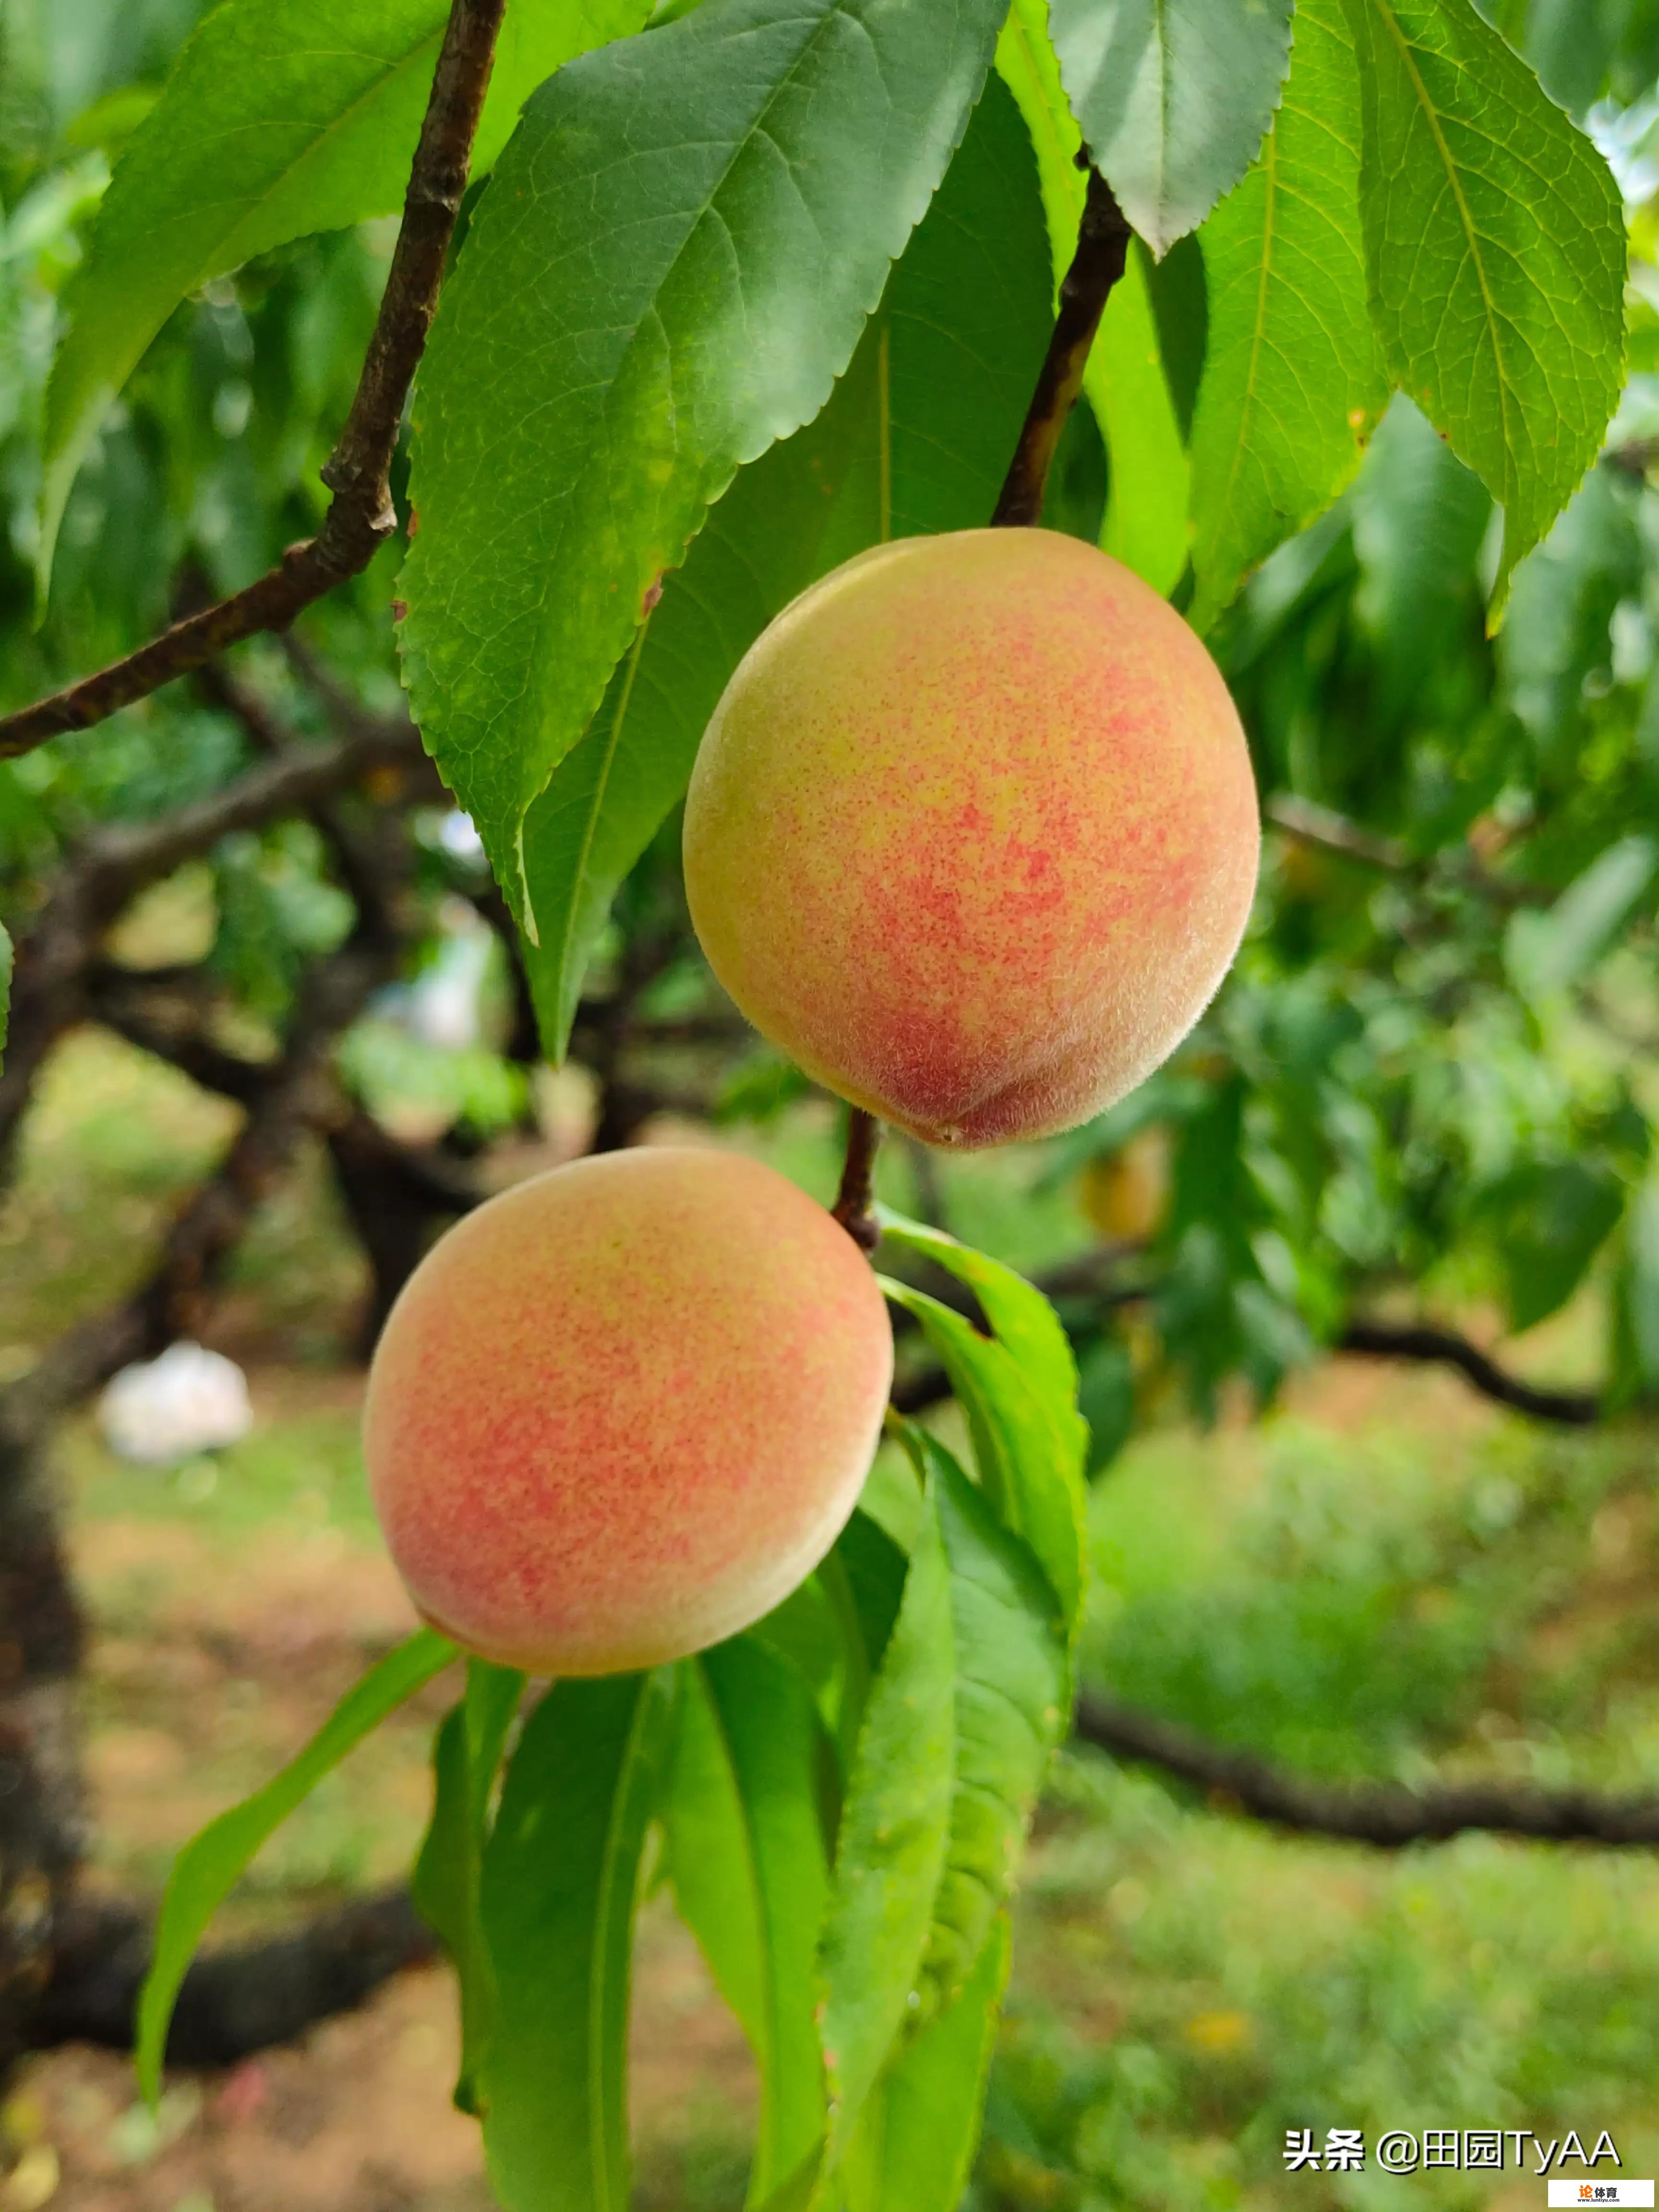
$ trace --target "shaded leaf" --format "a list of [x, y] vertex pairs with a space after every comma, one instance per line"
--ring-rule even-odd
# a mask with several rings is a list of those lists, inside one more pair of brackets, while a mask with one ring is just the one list
[[430, 1629], [421, 1629], [386, 1656], [347, 1692], [323, 1727], [300, 1753], [252, 1796], [215, 1819], [182, 1850], [174, 1862], [159, 1915], [154, 1952], [138, 2001], [135, 2057], [141, 2090], [153, 2102], [158, 2092], [167, 2031], [179, 1985], [206, 1926], [260, 1847], [343, 1757], [420, 1687], [458, 1656], [453, 1646]]
[[1069, 102], [1093, 156], [1136, 231], [1160, 257], [1179, 236], [1194, 228], [1243, 175], [1260, 149], [1291, 58], [1291, 0], [1050, 0], [1051, 32]]
[[1637, 833], [1607, 846], [1545, 914], [1522, 908], [1510, 917], [1504, 940], [1504, 962], [1516, 988], [1529, 999], [1544, 999], [1583, 980], [1612, 947], [1630, 921], [1653, 880], [1659, 854], [1651, 837]]
[[988, 86], [940, 188], [891, 277], [854, 360], [816, 420], [744, 470], [716, 506], [611, 681], [594, 722], [558, 767], [526, 820], [525, 867], [541, 940], [526, 952], [546, 1051], [562, 1055], [590, 951], [618, 885], [684, 791], [703, 729], [738, 660], [771, 617], [819, 573], [883, 538], [976, 526], [988, 517], [1047, 343], [1050, 314], [1036, 173], [1017, 112], [1000, 84]]
[[816, 1754], [820, 1728], [812, 1699], [797, 1675], [750, 1637], [741, 1637], [686, 1663], [663, 1817], [676, 1899], [755, 2055], [761, 2082], [761, 2106], [748, 2202], [763, 2204], [814, 2154], [825, 2132], [823, 2064], [813, 2014], [815, 1951], [828, 1887], [826, 1847], [817, 1810]]
[[0, 1066], [3, 1066], [3, 1057], [7, 1038], [10, 994], [14, 965], [14, 951], [11, 939], [3, 926], [0, 924]]
[[[68, 487], [105, 410], [174, 307], [210, 279], [305, 234], [344, 227], [400, 209], [449, 6], [441, 0], [222, 0], [184, 47], [164, 92], [126, 144], [100, 211], [87, 258], [65, 296], [70, 327], [52, 373], [46, 401], [44, 564], [47, 567]], [[481, 175], [496, 158], [529, 92], [570, 56], [637, 28], [649, 9], [645, 0], [515, 0], [503, 22], [471, 169]]]
[[1067, 1638], [1053, 1593], [1030, 1550], [1006, 1527], [937, 1438], [919, 1431], [950, 1569], [952, 1637], [956, 1659], [954, 1776], [949, 1842], [923, 1964], [923, 2020], [951, 2004], [963, 1989], [991, 1933], [992, 1921], [1012, 1891], [1032, 1811], [1053, 1746], [1069, 1717]]
[[1603, 158], [1545, 94], [1529, 70], [1465, 0], [1346, 0], [1360, 66], [1364, 136], [1360, 192], [1372, 314], [1389, 370], [1504, 507], [1504, 538], [1491, 611], [1497, 622], [1515, 565], [1542, 538], [1593, 462], [1622, 384], [1626, 241], [1619, 191]]
[[672, 1715], [673, 1674], [658, 1673], [556, 1682], [529, 1719], [509, 1769], [482, 1869], [482, 1919], [496, 1977], [496, 2028], [483, 2053], [478, 2083], [491, 2184], [507, 2212], [626, 2212], [629, 2187], [625, 2068], [632, 1940], [641, 1851], [648, 1821], [657, 1805]]
[[1624, 1193], [1617, 1178], [1606, 1168], [1580, 1159], [1522, 1164], [1480, 1194], [1474, 1213], [1497, 1243], [1510, 1328], [1519, 1332], [1530, 1328], [1562, 1307], [1583, 1281], [1593, 1259], [1624, 1212]]
[[847, 1789], [820, 1952], [822, 2043], [830, 2094], [830, 2140], [835, 2153], [845, 2146], [858, 2115], [919, 1995], [918, 1980], [950, 1837], [954, 1749], [954, 1655], [949, 1568], [937, 1514], [926, 1514], [908, 1567], [901, 1607], [870, 1694]]
[[494, 2023], [495, 1982], [480, 1918], [479, 1878], [488, 1827], [489, 1801], [506, 1738], [526, 1681], [516, 1671], [469, 1659], [466, 1692], [441, 1724], [434, 1743], [434, 1798], [433, 1814], [411, 1879], [415, 1906], [441, 1939], [456, 1972], [460, 1999], [462, 2050], [454, 2101], [464, 2112], [478, 2112], [476, 2083], [479, 2058]]
[[1352, 35], [1340, 0], [1299, 0], [1291, 72], [1258, 162], [1200, 233], [1208, 290], [1207, 349], [1194, 414], [1192, 447], [1193, 562], [1197, 585], [1190, 617], [1201, 629], [1231, 600], [1245, 574], [1328, 506], [1347, 482], [1387, 398], [1387, 385], [1369, 313], [1358, 196], [1360, 149], [1359, 88]]
[[651, 33], [570, 63], [536, 94], [479, 209], [437, 315], [417, 397], [410, 494], [422, 520], [403, 574], [404, 671], [417, 720], [445, 776], [473, 817], [512, 903], [534, 936], [520, 844], [526, 812], [590, 720], [653, 596], [736, 472], [820, 410], [963, 132], [988, 66], [999, 13], [990, 0], [722, 0]]
[[997, 1915], [971, 1974], [953, 2004], [915, 2036], [870, 2098], [848, 2160], [844, 2187], [848, 2212], [955, 2212], [965, 2187], [980, 2132], [985, 2087], [1011, 1957], [1012, 1935], [1006, 1913]]
[[1531, 553], [1515, 575], [1510, 614], [1498, 646], [1499, 671], [1509, 701], [1548, 759], [1571, 742], [1583, 703], [1586, 679], [1611, 665], [1610, 622], [1620, 598], [1640, 590], [1641, 552], [1635, 516], [1607, 468], [1593, 469], [1542, 544]]

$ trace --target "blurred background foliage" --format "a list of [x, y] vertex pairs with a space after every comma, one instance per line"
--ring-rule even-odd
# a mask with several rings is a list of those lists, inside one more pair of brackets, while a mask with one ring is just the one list
[[[1613, 160], [1631, 210], [1630, 381], [1604, 455], [1486, 634], [1498, 533], [1489, 498], [1404, 398], [1396, 398], [1347, 495], [1262, 568], [1211, 636], [1249, 727], [1268, 827], [1260, 902], [1237, 967], [1210, 1014], [1166, 1069], [1099, 1121], [1049, 1145], [950, 1160], [889, 1145], [884, 1194], [1051, 1282], [1078, 1346], [1091, 1429], [1099, 1584], [1088, 1668], [1116, 1697], [1326, 1776], [1500, 1772], [1659, 1790], [1659, 1552], [1650, 1473], [1659, 1356], [1659, 8], [1650, 0], [1506, 0], [1487, 10]], [[1650, 1862], [1466, 1840], [1395, 1860], [1265, 1834], [1083, 1751], [1061, 1762], [1044, 1815], [975, 2207], [1371, 2203], [1379, 2177], [1280, 2174], [1290, 2125], [1613, 2127], [1636, 2171], [1659, 2149], [1659, 1890]], [[199, 13], [196, 0], [0, 0], [0, 703], [9, 706], [143, 640], [179, 604], [246, 583], [320, 518], [319, 467], [349, 399], [391, 248], [388, 226], [305, 241], [218, 281], [173, 317], [111, 416], [70, 499], [47, 606], [33, 606], [40, 399], [62, 295], [116, 155]], [[89, 1685], [107, 1870], [151, 1881], [200, 1810], [234, 1796], [295, 1721], [281, 1649], [201, 1617], [204, 1576], [234, 1598], [258, 1559], [371, 1559], [348, 1378], [364, 1273], [348, 1161], [313, 1148], [256, 1217], [214, 1327], [255, 1371], [262, 1425], [248, 1444], [138, 1489], [79, 1422], [68, 1436], [99, 1638]], [[355, 805], [394, 817], [404, 841], [398, 967], [337, 1044], [342, 1090], [377, 1130], [497, 1182], [588, 1145], [688, 1131], [759, 1149], [825, 1195], [836, 1176], [837, 1113], [731, 1017], [685, 925], [672, 822], [625, 887], [591, 976], [570, 1071], [537, 1065], [512, 946], [469, 826], [416, 778], [393, 771]], [[41, 1071], [0, 1229], [0, 1380], [139, 1276], [171, 1210], [216, 1158], [237, 1115], [164, 1062], [77, 1025]], [[269, 1062], [307, 971], [352, 930], [355, 896], [325, 823], [287, 818], [237, 832], [137, 896], [105, 947], [122, 975], [193, 975], [221, 1048]], [[153, 821], [222, 789], [260, 757], [258, 730], [222, 696], [185, 685], [0, 769], [0, 920], [23, 940], [66, 860], [112, 826]], [[388, 556], [306, 617], [297, 653], [265, 641], [239, 656], [238, 676], [295, 745], [398, 713]], [[296, 1822], [266, 1893], [318, 1897], [397, 1866], [422, 1818], [420, 1726]], [[1323, 1359], [1353, 1328], [1449, 1327], [1536, 1384], [1595, 1395], [1600, 1424], [1568, 1437], [1486, 1410], [1444, 1374], [1364, 1383]], [[735, 2203], [714, 2068], [715, 2101], [646, 2169], [653, 2203]], [[1092, 421], [1079, 417], [1050, 497], [1055, 526], [1097, 529], [1112, 462]], [[107, 1747], [179, 1732], [178, 1649], [198, 1635], [215, 1651], [179, 1767], [135, 1779]], [[125, 2203], [203, 2212], [158, 2136], [126, 2162]], [[49, 2085], [7, 2109], [15, 2157], [72, 2121]], [[1412, 2184], [1449, 2206], [1489, 2198], [1470, 2176]]]

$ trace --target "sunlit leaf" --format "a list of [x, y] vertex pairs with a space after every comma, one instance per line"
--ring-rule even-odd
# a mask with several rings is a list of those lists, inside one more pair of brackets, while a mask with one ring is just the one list
[[177, 1994], [192, 1956], [210, 1921], [261, 1846], [345, 1754], [457, 1656], [453, 1646], [430, 1629], [421, 1629], [386, 1656], [345, 1694], [328, 1720], [301, 1752], [256, 1793], [212, 1821], [182, 1850], [173, 1865], [159, 1915], [154, 1953], [139, 1997], [135, 2057], [142, 2091], [153, 2102], [158, 2092], [167, 2036]]

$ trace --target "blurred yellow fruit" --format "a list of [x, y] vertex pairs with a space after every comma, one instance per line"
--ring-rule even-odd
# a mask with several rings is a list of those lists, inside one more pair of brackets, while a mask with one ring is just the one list
[[1163, 1221], [1170, 1194], [1170, 1162], [1167, 1133], [1163, 1128], [1150, 1128], [1139, 1133], [1115, 1153], [1091, 1161], [1080, 1176], [1079, 1200], [1085, 1217], [1105, 1237], [1115, 1241], [1142, 1241], [1153, 1235]]
[[1197, 2014], [1188, 2022], [1185, 2033], [1188, 2041], [1196, 2050], [1210, 2056], [1231, 2056], [1241, 2051], [1251, 2039], [1252, 2023], [1249, 2015], [1240, 2011], [1223, 2009]]
[[26, 2150], [10, 2173], [0, 2185], [0, 2207], [6, 2212], [40, 2212], [56, 2193], [61, 2179], [58, 2151], [49, 2143], [40, 2142]]

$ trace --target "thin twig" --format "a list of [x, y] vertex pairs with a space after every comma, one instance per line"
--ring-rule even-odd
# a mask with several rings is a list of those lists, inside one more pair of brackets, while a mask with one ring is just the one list
[[321, 477], [333, 495], [319, 532], [287, 549], [277, 565], [240, 592], [181, 620], [132, 654], [0, 720], [0, 758], [15, 757], [62, 733], [91, 726], [252, 635], [285, 629], [303, 608], [362, 570], [397, 528], [388, 475], [406, 398], [434, 312], [447, 254], [467, 180], [473, 141], [486, 90], [506, 0], [453, 0], [414, 161], [387, 283], [348, 419]]
[[880, 1137], [880, 1124], [873, 1115], [856, 1107], [850, 1109], [847, 1146], [840, 1187], [832, 1215], [866, 1254], [872, 1253], [879, 1239], [879, 1230], [872, 1212], [873, 1167]]
[[1039, 520], [1048, 476], [1062, 431], [1081, 389], [1086, 360], [1109, 296], [1124, 271], [1132, 231], [1107, 181], [1091, 167], [1076, 252], [1060, 289], [1059, 309], [1050, 343], [1005, 483], [991, 520], [993, 526], [1034, 526]]
[[1583, 1841], [1618, 1847], [1659, 1844], [1659, 1797], [1609, 1797], [1579, 1790], [1548, 1791], [1527, 1784], [1494, 1780], [1454, 1784], [1419, 1790], [1389, 1783], [1323, 1784], [1283, 1771], [1254, 1753], [1216, 1743], [1176, 1723], [1087, 1693], [1079, 1700], [1075, 1735], [1123, 1759], [1150, 1764], [1267, 1823], [1286, 1829], [1395, 1848], [1477, 1830], [1550, 1841]]

